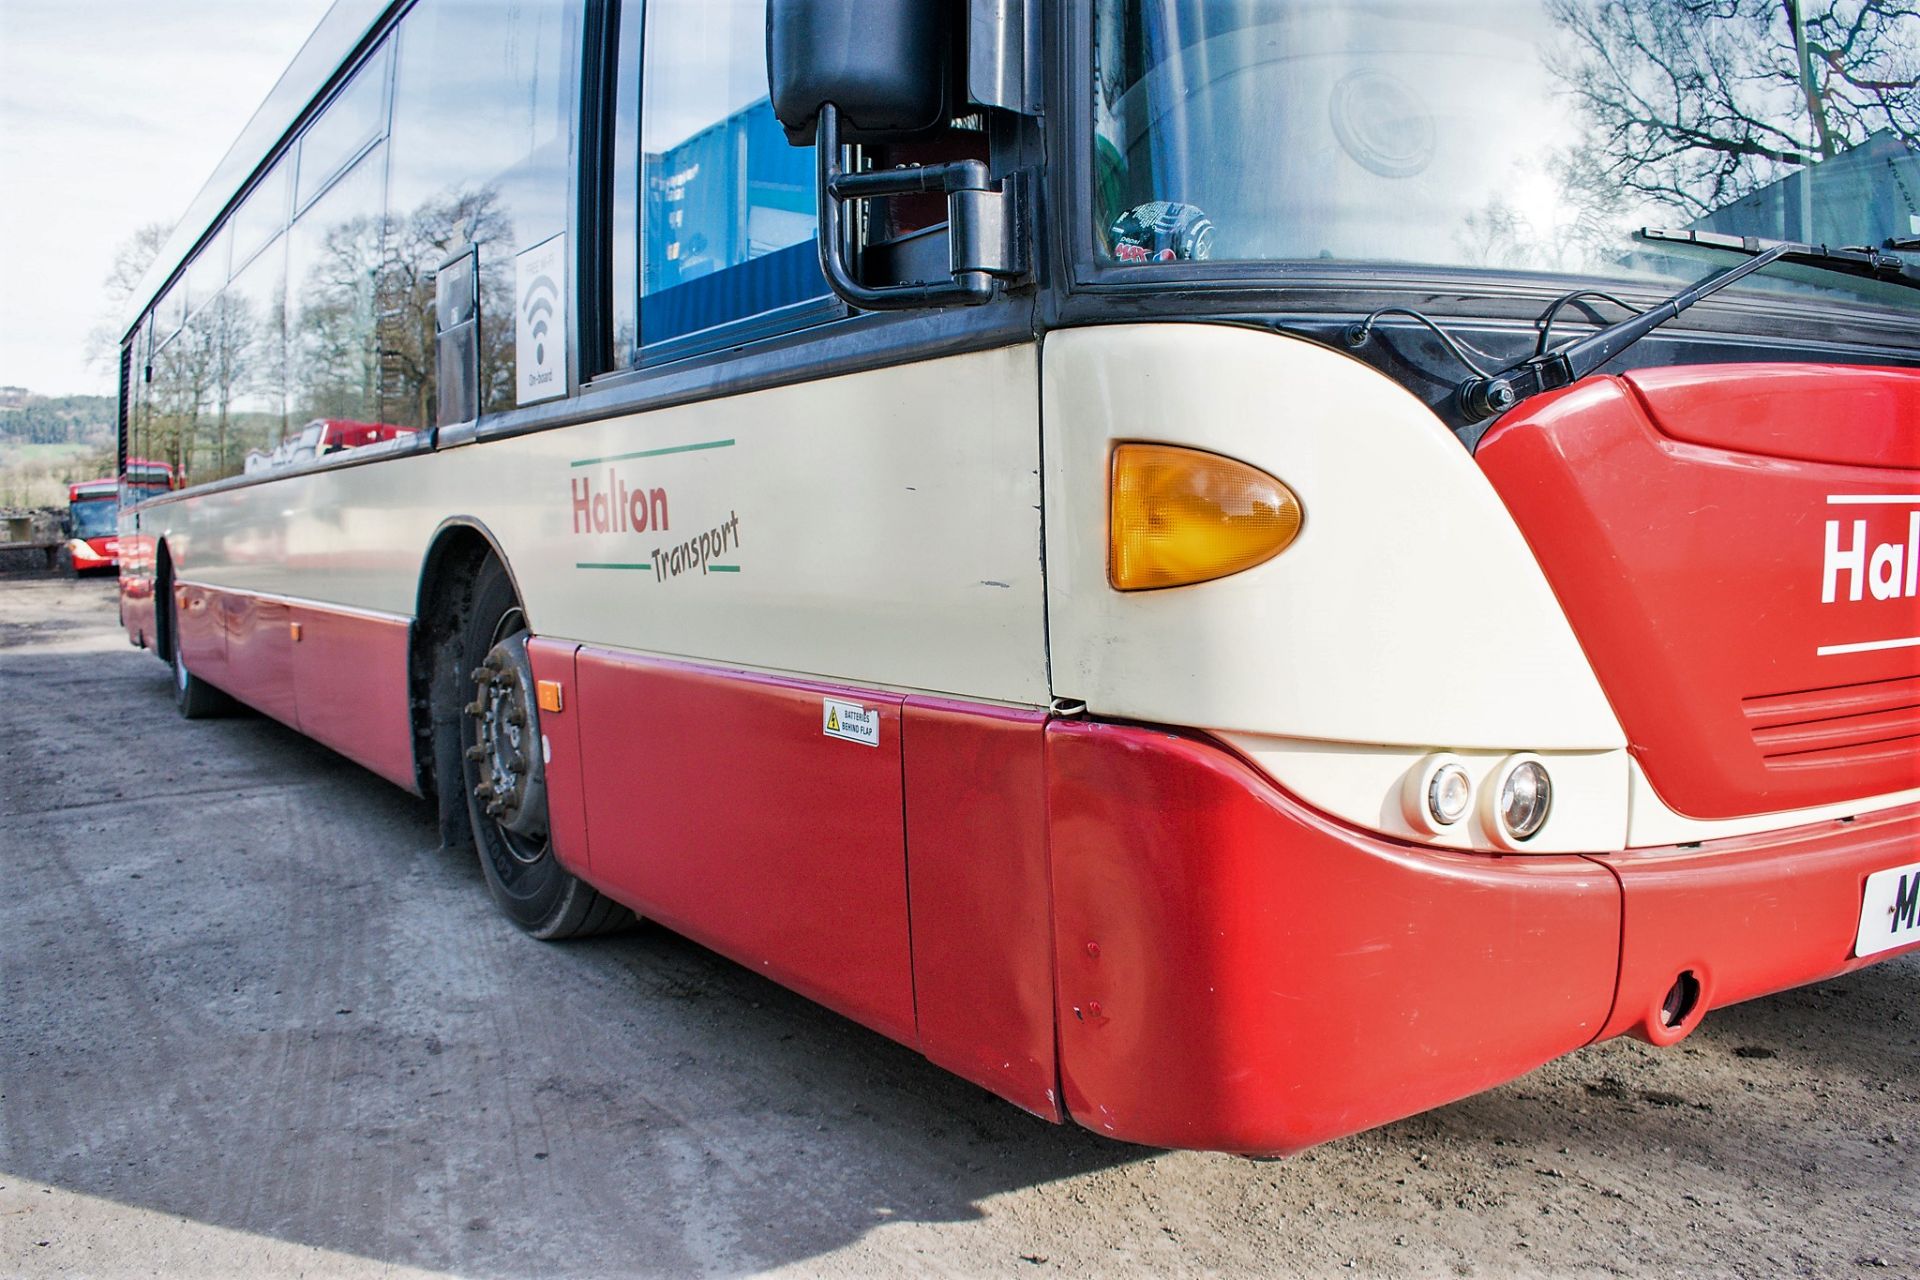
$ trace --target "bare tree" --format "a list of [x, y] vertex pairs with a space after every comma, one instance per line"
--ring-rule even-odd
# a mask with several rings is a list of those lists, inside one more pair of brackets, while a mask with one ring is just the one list
[[1563, 175], [1585, 203], [1603, 206], [1652, 201], [1695, 219], [1880, 134], [1890, 134], [1910, 149], [1920, 141], [1920, 5], [1898, 0], [1548, 0], [1550, 14], [1568, 40], [1548, 61], [1590, 121], [1591, 137], [1563, 166]]
[[171, 225], [155, 221], [139, 227], [117, 246], [109, 272], [103, 282], [101, 319], [88, 334], [87, 359], [95, 368], [111, 372], [118, 364], [121, 338], [126, 324], [126, 314], [138, 286], [171, 233]]

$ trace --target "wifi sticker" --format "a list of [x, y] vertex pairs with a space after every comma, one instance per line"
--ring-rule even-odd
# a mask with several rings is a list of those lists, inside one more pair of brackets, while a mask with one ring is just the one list
[[566, 258], [564, 233], [520, 253], [516, 259], [516, 373], [517, 403], [523, 405], [561, 396], [567, 393]]

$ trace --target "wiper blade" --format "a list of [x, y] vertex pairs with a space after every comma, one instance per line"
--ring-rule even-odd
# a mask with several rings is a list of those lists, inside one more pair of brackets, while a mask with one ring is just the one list
[[1884, 249], [1920, 249], [1920, 239], [1886, 240], [1881, 247], [1857, 246], [1835, 247], [1697, 231], [1642, 228], [1634, 238], [1652, 242], [1696, 244], [1705, 247], [1757, 256], [1779, 249], [1778, 259], [1808, 263], [1843, 273], [1893, 281], [1920, 287], [1920, 279], [1903, 276], [1909, 261]]
[[1767, 240], [1696, 231], [1643, 228], [1636, 238], [1653, 242], [1686, 243], [1750, 255], [1747, 260], [1693, 284], [1648, 309], [1553, 350], [1540, 353], [1490, 376], [1471, 378], [1459, 388], [1460, 409], [1469, 421], [1479, 421], [1507, 411], [1523, 400], [1579, 381], [1657, 328], [1705, 298], [1778, 261], [1803, 262], [1840, 272], [1920, 288], [1920, 278], [1906, 273], [1907, 259], [1869, 246], [1833, 248], [1797, 242]]

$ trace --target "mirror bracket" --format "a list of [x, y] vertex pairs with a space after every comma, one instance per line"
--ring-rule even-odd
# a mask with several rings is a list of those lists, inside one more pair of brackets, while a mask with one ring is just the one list
[[[825, 103], [818, 112], [817, 135], [820, 264], [830, 286], [849, 305], [866, 310], [891, 310], [954, 304], [979, 305], [992, 301], [1004, 288], [1030, 276], [1025, 192], [1021, 174], [994, 181], [985, 163], [975, 160], [856, 173], [844, 170], [837, 107]], [[900, 195], [941, 192], [947, 196], [950, 280], [871, 287], [859, 281], [851, 265], [852, 246], [846, 207], [862, 201]]]

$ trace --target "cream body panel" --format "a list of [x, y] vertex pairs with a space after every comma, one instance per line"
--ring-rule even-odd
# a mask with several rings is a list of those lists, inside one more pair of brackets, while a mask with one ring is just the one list
[[[167, 537], [183, 580], [412, 616], [422, 567], [433, 534], [447, 517], [466, 516], [486, 526], [505, 552], [535, 630], [548, 636], [739, 666], [1029, 705], [1048, 701], [1041, 555], [1037, 347], [1029, 344], [797, 384], [420, 455], [310, 472], [167, 504], [148, 512], [146, 531]], [[666, 491], [669, 531], [575, 531], [574, 486], [585, 480], [604, 493], [610, 473], [626, 486]], [[576, 568], [581, 564], [638, 564], [737, 518], [722, 555], [708, 557], [738, 572], [688, 571], [661, 581], [653, 570]], [[685, 450], [575, 467], [578, 462], [661, 450]]]
[[[1225, 734], [1223, 738], [1297, 798], [1319, 810], [1363, 828], [1413, 842], [1448, 848], [1498, 850], [1502, 842], [1486, 827], [1482, 802], [1508, 752], [1464, 750], [1446, 753], [1460, 760], [1473, 781], [1474, 799], [1467, 816], [1451, 827], [1433, 833], [1412, 824], [1401, 805], [1405, 781], [1434, 751], [1426, 749], [1379, 747]], [[1553, 784], [1553, 799], [1545, 826], [1513, 852], [1529, 854], [1604, 853], [1622, 849], [1628, 837], [1627, 751], [1537, 752]]]
[[[1100, 327], [1053, 333], [1046, 338], [1043, 410], [1048, 510], [1048, 582], [1054, 685], [1059, 696], [1086, 700], [1092, 713], [1272, 737], [1421, 748], [1602, 752], [1624, 748], [1625, 737], [1514, 520], [1461, 445], [1411, 394], [1357, 361], [1299, 339], [1240, 327], [1172, 324]], [[1295, 544], [1264, 565], [1214, 582], [1161, 591], [1116, 593], [1106, 580], [1109, 450], [1122, 440], [1158, 441], [1210, 450], [1260, 466], [1288, 484], [1301, 500], [1305, 523]]]

